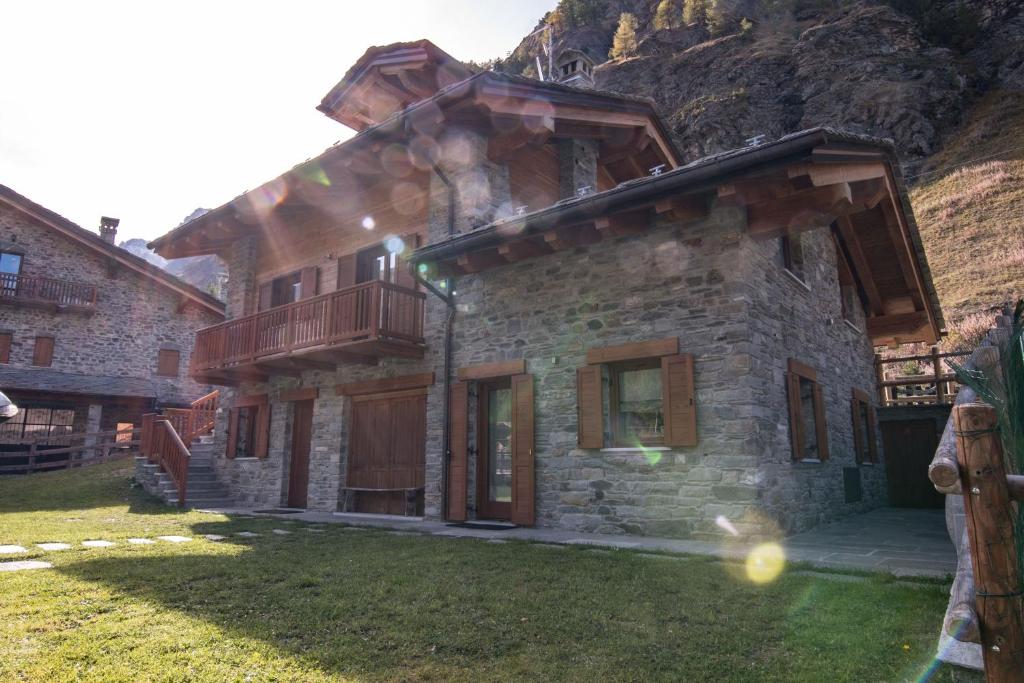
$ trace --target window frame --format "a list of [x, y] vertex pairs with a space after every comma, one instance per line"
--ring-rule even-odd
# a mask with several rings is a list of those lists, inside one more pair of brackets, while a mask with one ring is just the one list
[[[665, 445], [665, 403], [661, 357], [646, 357], [603, 364], [608, 373], [609, 387], [608, 417], [610, 425], [610, 434], [613, 447], [621, 448], [636, 447], [660, 447]], [[623, 428], [620, 402], [621, 398], [620, 394], [622, 374], [641, 370], [657, 370], [659, 374], [659, 408], [662, 426], [661, 436], [644, 440], [626, 433]]]
[[[271, 408], [267, 394], [239, 396], [228, 413], [227, 436], [225, 448], [225, 457], [229, 459], [244, 458], [267, 458], [269, 451], [269, 439]], [[239, 424], [241, 420], [241, 413], [243, 409], [251, 410], [252, 419], [247, 422], [246, 427], [248, 439], [246, 440], [248, 447], [239, 453], [238, 449], [239, 441]]]
[[[877, 414], [867, 392], [854, 388], [851, 397], [851, 418], [853, 427], [855, 460], [858, 465], [871, 464], [878, 464], [877, 433]], [[865, 409], [863, 415], [866, 419], [867, 424], [863, 426], [863, 434], [861, 430], [862, 424], [861, 408]], [[867, 445], [862, 442], [863, 436], [867, 437]]]
[[[177, 349], [161, 348], [158, 352], [156, 376], [175, 378], [180, 377], [181, 352]], [[165, 358], [169, 358], [170, 354], [174, 354], [173, 372], [169, 370], [169, 362], [166, 363], [167, 367], [165, 367]]]
[[[799, 463], [822, 463], [829, 459], [827, 415], [822, 386], [818, 381], [817, 372], [814, 368], [793, 358], [789, 358], [786, 378], [787, 400], [792, 461]], [[812, 384], [813, 419], [817, 445], [818, 458], [805, 457], [805, 422], [800, 394], [800, 380], [806, 380]]]
[[[807, 285], [806, 263], [801, 233], [781, 235], [780, 242], [781, 257], [783, 268], [792, 276], [802, 284]], [[794, 243], [796, 247], [794, 250]], [[798, 254], [797, 258], [794, 257]]]

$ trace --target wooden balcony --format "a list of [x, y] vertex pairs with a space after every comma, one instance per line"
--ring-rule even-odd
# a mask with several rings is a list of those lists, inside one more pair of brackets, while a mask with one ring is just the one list
[[360, 284], [232, 320], [198, 331], [191, 361], [191, 375], [199, 381], [223, 385], [235, 385], [244, 381], [263, 381], [271, 375], [297, 375], [307, 369], [333, 370], [341, 363], [375, 364], [380, 357], [422, 357], [424, 350], [423, 326], [425, 294], [379, 280]]
[[43, 277], [0, 273], [0, 304], [52, 309], [58, 312], [67, 311], [92, 313], [96, 310], [97, 292], [96, 287], [88, 284]]

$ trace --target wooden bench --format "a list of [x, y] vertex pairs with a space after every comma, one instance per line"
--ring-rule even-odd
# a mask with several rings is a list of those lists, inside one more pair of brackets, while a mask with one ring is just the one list
[[353, 512], [355, 506], [356, 494], [361, 493], [388, 493], [403, 492], [405, 496], [405, 516], [416, 516], [417, 501], [420, 494], [424, 492], [424, 486], [411, 488], [402, 487], [396, 488], [375, 488], [353, 487], [341, 487], [342, 496], [341, 507], [341, 512]]

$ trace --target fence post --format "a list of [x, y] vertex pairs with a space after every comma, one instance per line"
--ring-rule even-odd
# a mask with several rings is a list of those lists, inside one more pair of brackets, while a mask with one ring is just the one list
[[939, 351], [937, 345], [932, 345], [931, 350], [932, 364], [936, 387], [936, 404], [941, 405], [946, 403], [946, 396], [945, 383], [940, 379], [943, 375], [942, 370], [942, 362], [939, 356]]
[[30, 474], [35, 471], [37, 443], [34, 439], [33, 442], [30, 444], [28, 458], [26, 474]]
[[986, 679], [989, 683], [1024, 683], [1024, 600], [1022, 596], [1014, 529], [1015, 512], [1010, 498], [1001, 442], [997, 430], [997, 412], [992, 406], [981, 403], [955, 405], [953, 412], [955, 433], [957, 440], [957, 457], [963, 484], [964, 505], [975, 583], [977, 614], [981, 633]]
[[886, 394], [886, 390], [883, 383], [884, 381], [884, 368], [881, 355], [876, 353], [874, 357], [875, 363], [876, 380], [879, 399], [879, 405], [883, 407], [887, 406]]

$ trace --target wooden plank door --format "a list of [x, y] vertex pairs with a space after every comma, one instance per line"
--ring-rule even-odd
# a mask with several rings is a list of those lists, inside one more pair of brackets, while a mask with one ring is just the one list
[[313, 400], [308, 400], [293, 402], [293, 414], [291, 452], [288, 486], [288, 507], [303, 508], [307, 507], [309, 473], [309, 465], [313, 409]]
[[511, 377], [512, 397], [512, 432], [511, 436], [512, 470], [511, 522], [525, 526], [533, 526], [535, 518], [534, 423], [534, 387], [532, 375], [523, 374]]
[[923, 508], [944, 508], [944, 496], [936, 492], [927, 475], [928, 467], [936, 450], [938, 439], [935, 419], [930, 419], [892, 420], [883, 422], [882, 427], [886, 472], [888, 481], [890, 504], [896, 507]]

